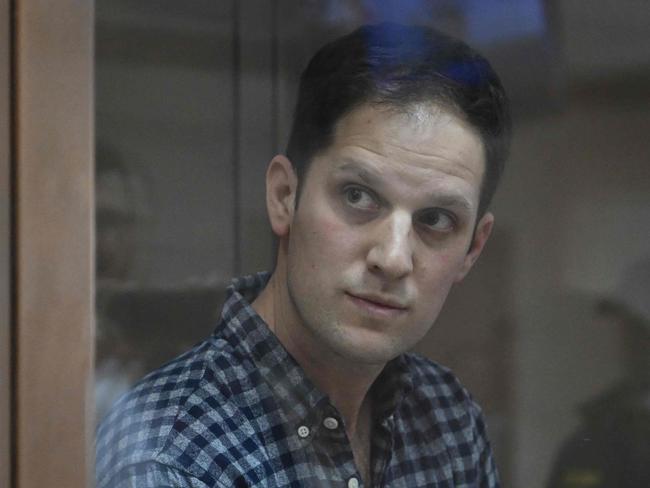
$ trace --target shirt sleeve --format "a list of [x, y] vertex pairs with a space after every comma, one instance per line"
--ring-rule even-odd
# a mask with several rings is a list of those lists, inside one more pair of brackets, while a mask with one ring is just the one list
[[152, 461], [138, 464], [130, 465], [121, 470], [109, 483], [103, 484], [101, 488], [227, 488], [219, 484], [212, 486], [207, 484], [192, 476], [160, 463]]

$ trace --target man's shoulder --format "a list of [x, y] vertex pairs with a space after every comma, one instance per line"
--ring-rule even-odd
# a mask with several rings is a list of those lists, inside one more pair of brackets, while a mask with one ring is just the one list
[[404, 355], [405, 362], [410, 372], [413, 384], [413, 395], [414, 401], [430, 405], [432, 411], [448, 420], [452, 418], [467, 418], [472, 420], [482, 416], [481, 409], [465, 386], [461, 382], [451, 369], [423, 356], [413, 353], [408, 353]]
[[481, 486], [498, 486], [498, 479], [490, 448], [482, 411], [471, 395], [449, 368], [440, 365], [424, 357], [408, 353], [405, 358], [413, 382], [412, 393], [405, 398], [401, 412], [402, 424], [412, 445], [417, 447], [412, 452], [446, 452], [458, 476], [469, 476], [473, 479], [482, 478]]
[[458, 378], [451, 369], [419, 354], [413, 353], [407, 353], [402, 356], [414, 382], [420, 388], [429, 389], [433, 389], [440, 392], [456, 395], [463, 398], [469, 394]]
[[102, 486], [124, 469], [137, 464], [153, 462], [175, 467], [193, 475], [202, 474], [194, 462], [183, 463], [184, 446], [203, 436], [203, 431], [230, 420], [236, 410], [233, 406], [233, 399], [247, 375], [249, 369], [229, 344], [213, 337], [144, 377], [116, 403], [102, 422], [97, 432], [97, 472], [98, 486]]

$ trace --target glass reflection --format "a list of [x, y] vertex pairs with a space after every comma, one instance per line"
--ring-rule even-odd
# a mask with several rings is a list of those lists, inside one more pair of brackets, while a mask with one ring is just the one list
[[[587, 13], [574, 2], [492, 2], [342, 0], [291, 2], [279, 0], [253, 6], [244, 2], [97, 1], [97, 402], [99, 419], [117, 396], [145, 374], [210, 334], [231, 276], [270, 267], [273, 252], [258, 178], [274, 151], [286, 142], [298, 72], [317, 45], [364, 22], [386, 19], [427, 23], [479, 45], [505, 79], [517, 119], [513, 153], [494, 207], [498, 228], [475, 272], [454, 293], [433, 330], [417, 351], [453, 368], [485, 408], [491, 436], [505, 486], [606, 486], [626, 486], [566, 453], [593, 449], [612, 463], [612, 453], [647, 458], [649, 422], [645, 391], [628, 371], [647, 371], [646, 314], [630, 329], [619, 313], [607, 308], [607, 318], [594, 318], [594, 309], [634, 292], [619, 285], [629, 267], [646, 257], [650, 217], [650, 177], [647, 164], [649, 119], [646, 98], [648, 76], [647, 15], [629, 6], [603, 2]], [[628, 394], [600, 396], [609, 386], [631, 384], [641, 403], [616, 429], [633, 433], [599, 450], [590, 421], [580, 408], [598, 398], [598, 412], [617, 411], [619, 399], [627, 403]], [[650, 303], [647, 287], [640, 302]]]

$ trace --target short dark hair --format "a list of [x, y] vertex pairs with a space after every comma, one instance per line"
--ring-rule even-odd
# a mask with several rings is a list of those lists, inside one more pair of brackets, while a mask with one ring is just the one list
[[416, 103], [435, 102], [455, 111], [476, 129], [482, 138], [486, 159], [485, 175], [483, 179], [479, 207], [479, 216], [486, 212], [503, 170], [508, 151], [510, 136], [510, 118], [508, 101], [500, 80], [486, 59], [464, 43], [428, 27], [384, 23], [364, 26], [322, 47], [313, 57], [302, 74], [292, 128], [286, 152], [293, 165], [299, 180], [305, 176], [312, 158], [331, 144], [337, 122], [350, 111], [364, 103], [380, 104], [406, 111]]

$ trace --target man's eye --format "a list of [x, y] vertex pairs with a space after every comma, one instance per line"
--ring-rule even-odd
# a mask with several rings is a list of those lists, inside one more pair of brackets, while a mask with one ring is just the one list
[[454, 216], [444, 211], [436, 209], [428, 211], [420, 216], [419, 221], [422, 224], [433, 230], [440, 232], [449, 232], [454, 229], [456, 222]]
[[365, 210], [372, 210], [377, 208], [377, 203], [375, 198], [367, 191], [362, 188], [354, 186], [345, 188], [344, 193], [346, 202], [353, 207]]

